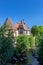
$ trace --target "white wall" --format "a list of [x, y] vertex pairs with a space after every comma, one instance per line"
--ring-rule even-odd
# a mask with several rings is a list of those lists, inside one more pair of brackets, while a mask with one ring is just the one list
[[15, 34], [14, 32], [14, 36], [15, 38]]
[[24, 31], [25, 36], [26, 35], [30, 35], [30, 31]]
[[[23, 29], [23, 34], [26, 35], [30, 35], [30, 31], [24, 31]], [[19, 31], [17, 29], [15, 33], [14, 31], [14, 37], [19, 35]]]
[[18, 30], [16, 30], [16, 36], [20, 35], [19, 34]]
[[30, 31], [27, 31], [27, 35], [30, 35]]
[[26, 35], [26, 31], [22, 31], [24, 32], [22, 33]]
[[18, 32], [18, 31], [17, 29], [14, 33], [14, 37], [19, 35]]

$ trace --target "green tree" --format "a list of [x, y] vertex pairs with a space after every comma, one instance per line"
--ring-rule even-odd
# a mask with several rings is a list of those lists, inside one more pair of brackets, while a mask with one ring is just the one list
[[20, 58], [18, 54], [18, 56], [21, 61], [21, 57], [23, 59], [22, 62], [22, 63], [26, 63], [28, 59], [27, 56], [28, 58], [29, 49], [29, 45], [28, 36], [24, 35], [20, 35], [16, 38], [17, 42], [16, 44], [19, 54], [20, 54]]
[[17, 48], [21, 50], [21, 52], [24, 51], [29, 50], [29, 45], [28, 36], [24, 35], [20, 35], [16, 38], [17, 42]]
[[34, 36], [38, 34], [39, 32], [39, 27], [36, 25], [35, 25], [31, 28], [31, 32]]
[[39, 26], [40, 32], [43, 32], [43, 26]]
[[35, 46], [35, 39], [33, 35], [30, 35], [29, 38], [30, 49], [33, 49]]
[[40, 64], [43, 65], [43, 39], [40, 39], [39, 50], [38, 49], [39, 60]]
[[35, 40], [36, 46], [39, 46], [40, 40], [41, 39], [43, 38], [43, 32], [38, 32], [40, 33], [36, 35]]
[[39, 63], [40, 61], [41, 65], [43, 65], [43, 33], [42, 32], [40, 33], [36, 36], [36, 40], [37, 50], [39, 58]]
[[13, 45], [14, 43], [13, 38], [14, 40], [13, 36], [12, 31], [8, 31], [7, 37], [6, 35], [5, 37], [5, 32], [6, 32], [5, 28], [2, 26], [0, 29], [0, 65], [5, 65], [9, 64], [10, 65], [9, 62], [11, 58], [13, 55], [14, 50], [14, 46]]
[[43, 65], [43, 33], [39, 33], [36, 37], [36, 39], [37, 51], [39, 57], [39, 61], [41, 65]]

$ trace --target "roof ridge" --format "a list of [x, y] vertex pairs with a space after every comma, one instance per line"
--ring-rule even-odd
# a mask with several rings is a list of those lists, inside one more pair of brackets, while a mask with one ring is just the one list
[[10, 29], [15, 29], [15, 27], [10, 18], [8, 18], [10, 17], [6, 18], [6, 20], [4, 24], [8, 23]]

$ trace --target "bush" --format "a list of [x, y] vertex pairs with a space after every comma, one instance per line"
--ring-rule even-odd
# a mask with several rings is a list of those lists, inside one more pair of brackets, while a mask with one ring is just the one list
[[33, 49], [35, 46], [35, 37], [32, 35], [30, 35], [29, 38], [30, 49]]
[[43, 33], [41, 33], [37, 35], [36, 40], [38, 48], [37, 52], [38, 50], [38, 53], [39, 59], [38, 59], [41, 65], [43, 65]]
[[39, 62], [43, 65], [43, 39], [40, 39], [39, 49], [38, 52], [39, 58]]
[[[17, 50], [18, 50], [18, 54], [16, 55], [16, 57], [19, 57], [18, 60], [23, 63], [28, 63], [28, 54], [29, 54], [29, 41], [28, 41], [28, 36], [25, 35], [20, 35], [16, 38], [17, 44], [16, 44]], [[22, 57], [22, 61], [20, 61]], [[20, 55], [19, 54], [20, 54]], [[20, 59], [20, 60], [19, 60]]]
[[17, 42], [17, 47], [20, 51], [21, 49], [21, 52], [25, 51], [25, 52], [29, 51], [29, 43], [28, 36], [24, 35], [21, 35], [16, 38]]

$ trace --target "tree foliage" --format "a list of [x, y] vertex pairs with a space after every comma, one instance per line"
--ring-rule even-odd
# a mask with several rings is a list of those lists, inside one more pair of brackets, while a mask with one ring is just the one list
[[40, 39], [40, 41], [38, 53], [39, 57], [39, 61], [41, 64], [42, 65], [43, 65], [43, 39]]
[[31, 28], [31, 32], [34, 36], [38, 34], [39, 32], [39, 27], [36, 25], [35, 25]]
[[[19, 35], [16, 39], [17, 42], [16, 45], [18, 52], [16, 55], [16, 59], [18, 59], [19, 63], [21, 62], [22, 63], [26, 63], [28, 59], [28, 56], [27, 58], [29, 51], [29, 47], [28, 36], [24, 35]], [[21, 59], [22, 59], [22, 60], [21, 61]]]
[[43, 32], [43, 26], [39, 26], [40, 32]]
[[41, 65], [43, 65], [43, 33], [39, 33], [36, 37], [36, 43], [38, 50], [37, 50], [39, 58], [39, 61]]
[[30, 49], [33, 49], [35, 46], [35, 39], [33, 35], [30, 35], [29, 38]]
[[14, 49], [13, 42], [14, 44], [13, 38], [14, 40], [12, 33], [12, 31], [9, 31], [6, 37], [5, 34], [6, 31], [3, 26], [0, 28], [0, 65], [5, 65], [9, 64], [9, 61], [13, 55]]
[[17, 40], [17, 48], [21, 50], [21, 51], [25, 50], [23, 51], [29, 50], [29, 45], [28, 36], [24, 35], [21, 35], [16, 38]]

